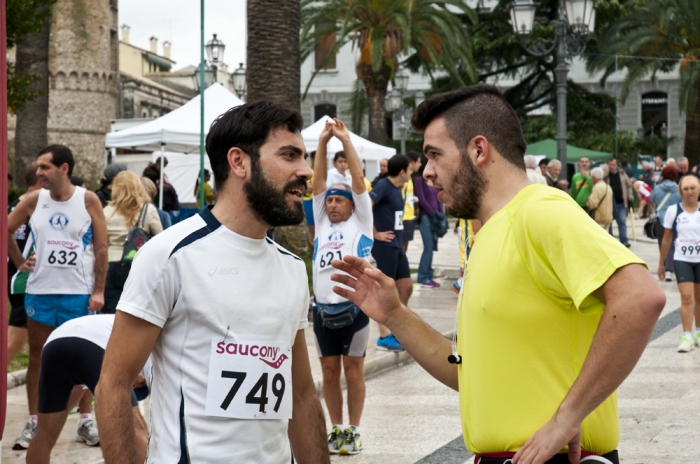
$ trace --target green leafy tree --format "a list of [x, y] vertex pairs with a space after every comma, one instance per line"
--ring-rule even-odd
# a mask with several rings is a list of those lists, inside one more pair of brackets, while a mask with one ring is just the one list
[[[610, 55], [618, 55], [618, 68], [626, 68], [627, 75], [622, 87], [621, 99], [625, 101], [634, 85], [642, 79], [651, 74], [672, 71], [677, 65], [680, 73], [680, 106], [686, 115], [686, 128], [684, 152], [692, 164], [700, 164], [700, 100], [698, 96], [700, 89], [700, 0], [648, 0], [650, 1], [630, 3], [628, 14], [621, 15], [618, 21], [603, 30], [600, 35], [597, 45], [601, 52]], [[614, 56], [597, 56], [589, 59], [588, 70], [592, 72], [605, 70], [603, 81], [615, 71]], [[645, 59], [636, 58], [642, 55]]]
[[384, 102], [389, 82], [393, 77], [401, 56], [416, 54], [422, 59], [420, 66], [424, 71], [431, 73], [437, 70], [444, 70], [460, 85], [476, 81], [477, 72], [473, 62], [469, 31], [463, 25], [462, 16], [469, 17], [471, 22], [476, 22], [476, 14], [461, 0], [330, 0], [321, 2], [317, 0], [302, 0], [302, 18], [301, 39], [302, 61], [312, 55], [325, 37], [335, 37], [335, 42], [329, 49], [325, 59], [311, 77], [308, 87], [318, 71], [326, 67], [339, 49], [349, 43], [355, 44], [361, 52], [356, 67], [357, 78], [364, 84], [369, 115], [369, 139], [380, 144], [386, 143], [386, 124]]

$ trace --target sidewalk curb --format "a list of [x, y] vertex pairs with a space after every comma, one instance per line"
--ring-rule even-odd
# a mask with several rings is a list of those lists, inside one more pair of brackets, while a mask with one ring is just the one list
[[16, 387], [26, 384], [26, 379], [27, 369], [20, 370], [7, 374], [7, 389]]
[[[414, 361], [411, 355], [407, 351], [401, 352], [387, 352], [369, 361], [365, 362], [363, 371], [365, 379], [373, 377]], [[323, 382], [322, 378], [315, 379], [314, 384], [319, 398], [323, 398]], [[341, 388], [346, 390], [346, 381], [344, 376], [341, 372]], [[441, 334], [446, 338], [451, 340], [453, 335], [453, 331]]]

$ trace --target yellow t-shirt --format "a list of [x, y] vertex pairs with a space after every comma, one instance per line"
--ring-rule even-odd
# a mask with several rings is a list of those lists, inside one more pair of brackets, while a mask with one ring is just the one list
[[368, 192], [371, 192], [372, 190], [372, 186], [370, 181], [366, 178], [364, 178], [364, 183], [366, 188]]
[[312, 177], [307, 182], [307, 189], [306, 193], [302, 196], [302, 199], [308, 201], [312, 200], [313, 194], [313, 168], [312, 171]]
[[[206, 182], [204, 185], [204, 189], [205, 205], [211, 205], [215, 195], [213, 188]], [[196, 202], [197, 208], [200, 208], [200, 204], [199, 187], [197, 187], [195, 191]]]
[[[458, 329], [458, 350], [464, 361], [459, 366], [459, 389], [461, 418], [466, 447], [473, 453], [515, 452], [552, 417], [579, 374], [597, 329], [605, 305], [590, 294], [602, 286], [617, 269], [632, 263], [645, 264], [587, 216], [585, 212], [564, 192], [538, 184], [528, 186], [487, 222], [476, 235], [462, 289]], [[604, 454], [615, 449], [620, 439], [616, 395], [614, 393], [584, 420], [582, 428], [582, 446], [584, 450]]]
[[402, 195], [405, 200], [405, 204], [403, 221], [411, 220], [409, 221], [415, 220], [414, 198], [414, 187], [413, 180], [409, 179], [404, 185], [402, 189]]

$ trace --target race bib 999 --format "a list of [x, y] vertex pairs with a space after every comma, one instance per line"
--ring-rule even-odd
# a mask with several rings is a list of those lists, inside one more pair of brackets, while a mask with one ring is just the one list
[[211, 348], [205, 414], [209, 416], [214, 416], [241, 419], [292, 419], [291, 350], [290, 345], [266, 342], [244, 341], [238, 340], [224, 341], [214, 339]]

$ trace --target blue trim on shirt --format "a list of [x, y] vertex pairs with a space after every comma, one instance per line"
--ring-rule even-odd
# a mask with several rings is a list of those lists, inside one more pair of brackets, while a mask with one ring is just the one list
[[216, 219], [209, 209], [205, 209], [198, 214], [206, 222], [206, 226], [193, 232], [180, 241], [173, 249], [168, 257], [171, 257], [179, 250], [203, 238], [221, 227], [221, 223]]
[[302, 259], [292, 254], [281, 248], [273, 241], [268, 237], [266, 237], [266, 240], [276, 248], [281, 254], [290, 256], [291, 257], [297, 260], [302, 261], [304, 261]]
[[179, 413], [180, 427], [180, 458], [177, 464], [190, 464], [189, 455], [187, 445], [185, 424], [184, 407], [184, 396], [181, 390], [181, 401]]

